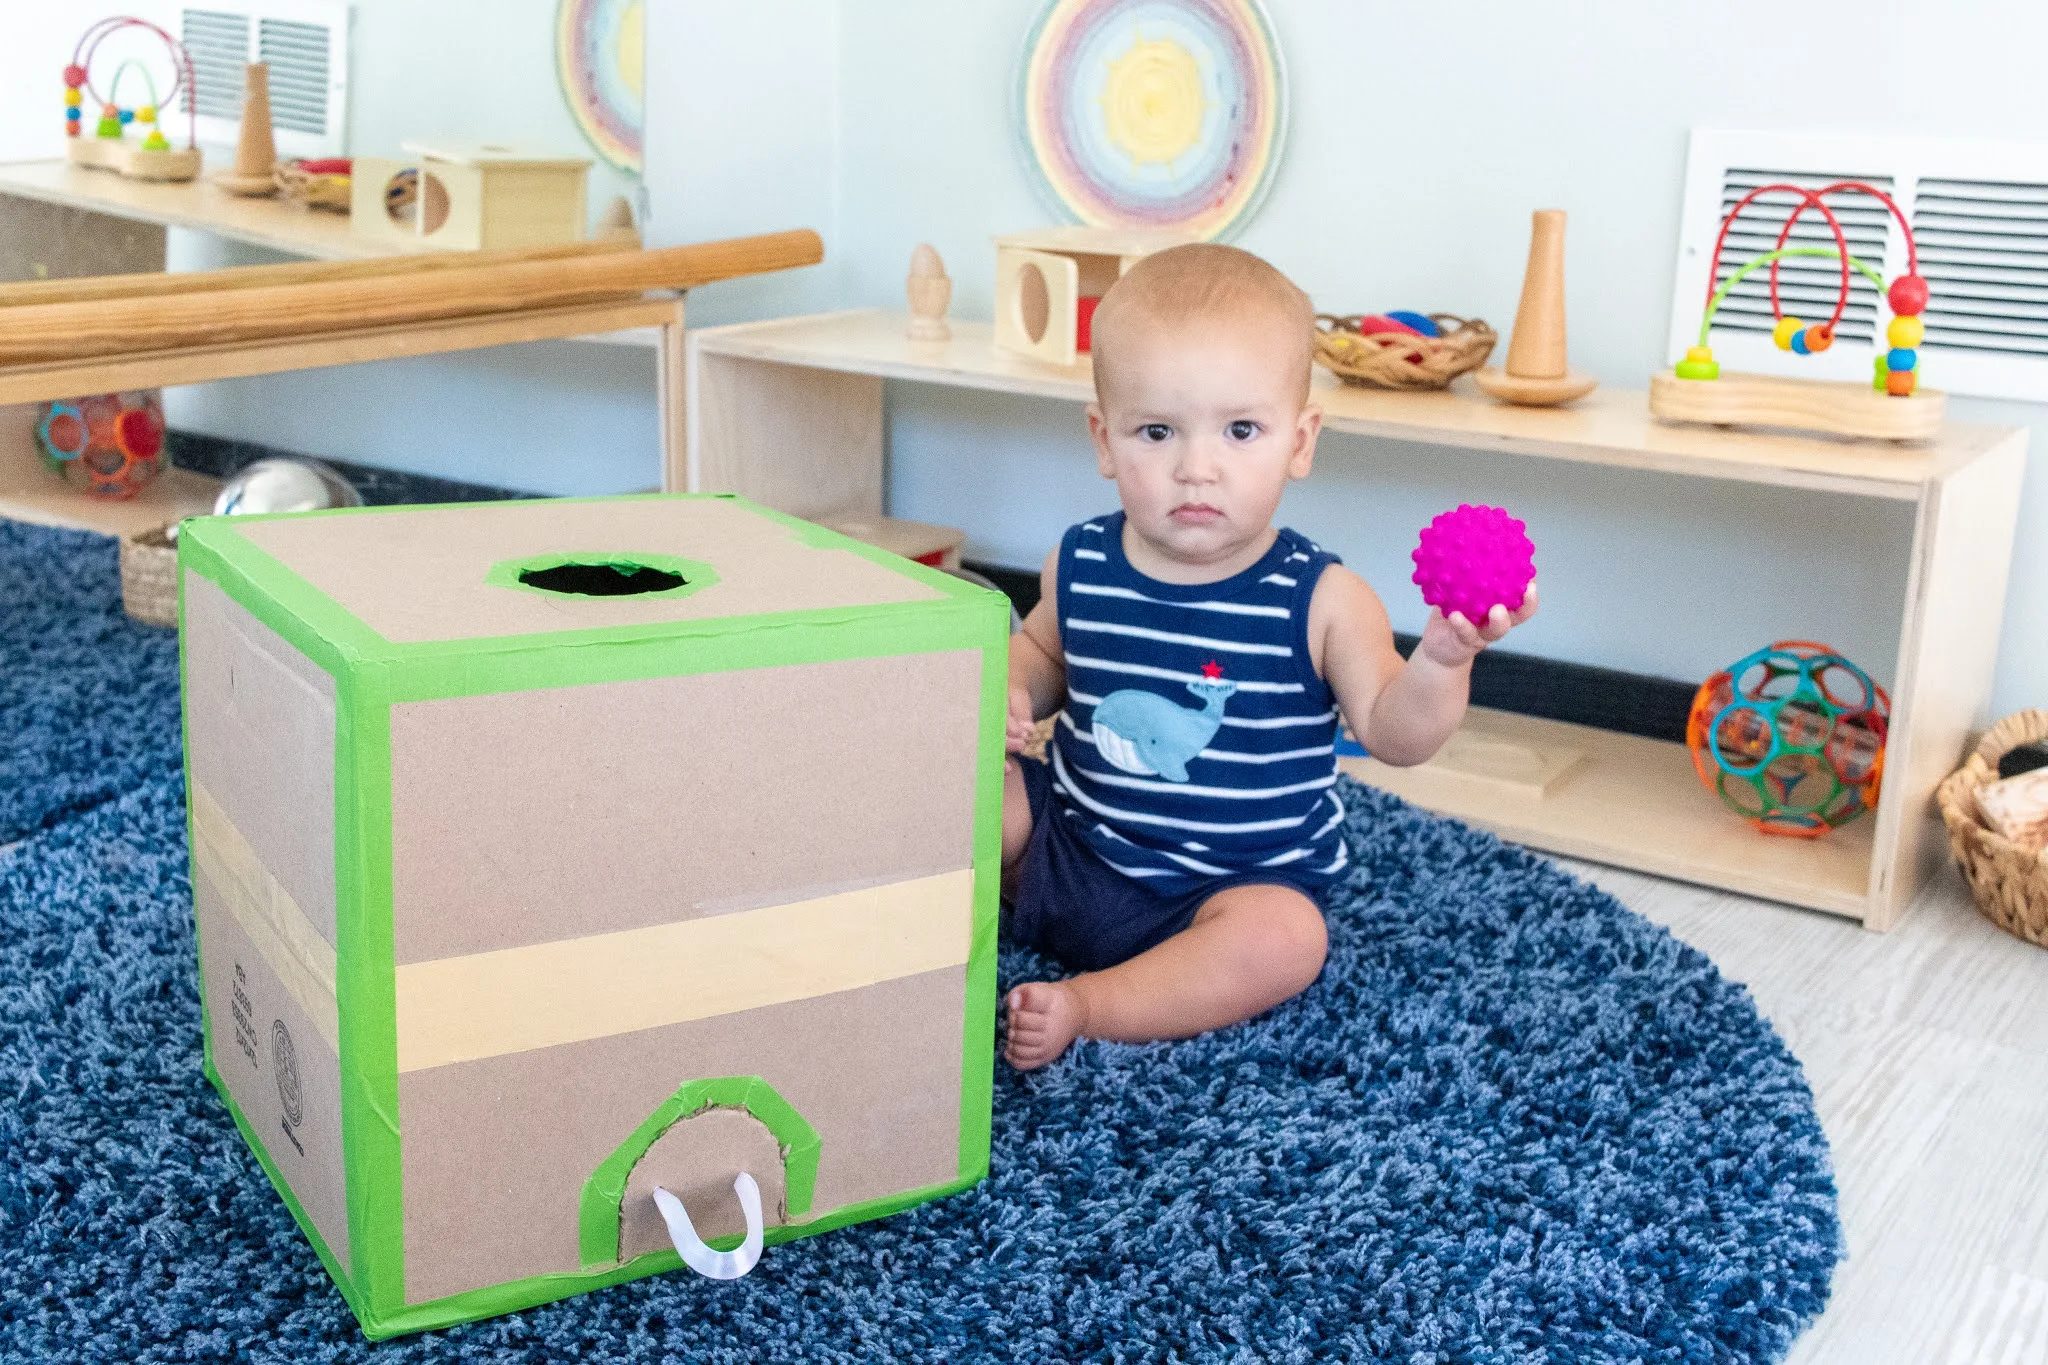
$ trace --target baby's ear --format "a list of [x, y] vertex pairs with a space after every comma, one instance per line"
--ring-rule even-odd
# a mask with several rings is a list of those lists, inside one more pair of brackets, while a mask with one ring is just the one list
[[1291, 479], [1303, 479], [1311, 472], [1323, 419], [1323, 411], [1318, 404], [1310, 403], [1304, 405], [1296, 421], [1295, 446], [1286, 471]]
[[1113, 480], [1117, 477], [1109, 442], [1109, 425], [1099, 402], [1090, 402], [1085, 409], [1090, 433], [1098, 458], [1098, 469], [1102, 477]]

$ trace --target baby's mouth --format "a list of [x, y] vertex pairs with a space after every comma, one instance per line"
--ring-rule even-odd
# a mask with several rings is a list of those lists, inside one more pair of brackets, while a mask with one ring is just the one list
[[1221, 510], [1210, 505], [1201, 503], [1188, 503], [1174, 508], [1170, 514], [1171, 519], [1181, 525], [1206, 525], [1222, 518], [1223, 514]]

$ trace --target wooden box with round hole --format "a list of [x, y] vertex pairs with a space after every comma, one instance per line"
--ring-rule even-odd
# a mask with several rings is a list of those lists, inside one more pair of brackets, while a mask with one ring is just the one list
[[1089, 349], [1088, 331], [1094, 305], [1121, 275], [1146, 254], [1195, 240], [1179, 233], [1068, 226], [996, 237], [996, 268], [994, 342], [999, 349], [1053, 365], [1070, 366]]
[[349, 215], [352, 233], [389, 245], [464, 250], [549, 245], [583, 240], [587, 224], [586, 184], [588, 160], [540, 157], [498, 144], [429, 145], [405, 143], [410, 159], [356, 157], [351, 170]]
[[977, 1182], [988, 1164], [1009, 607], [1002, 595], [731, 495], [570, 499], [189, 520], [179, 538], [189, 806], [207, 1074], [367, 1332], [379, 1337], [506, 1312], [680, 1265], [745, 1270], [761, 1247], [894, 1212]]

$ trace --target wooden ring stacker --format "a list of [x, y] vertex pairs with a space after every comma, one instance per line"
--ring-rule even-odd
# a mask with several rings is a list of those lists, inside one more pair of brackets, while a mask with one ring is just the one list
[[1547, 406], [1568, 403], [1592, 391], [1599, 381], [1594, 377], [1570, 370], [1567, 363], [1563, 275], [1563, 244], [1566, 215], [1564, 210], [1546, 209], [1533, 212], [1529, 255], [1517, 316], [1504, 367], [1488, 367], [1475, 372], [1474, 380], [1483, 391], [1498, 400], [1519, 405]]

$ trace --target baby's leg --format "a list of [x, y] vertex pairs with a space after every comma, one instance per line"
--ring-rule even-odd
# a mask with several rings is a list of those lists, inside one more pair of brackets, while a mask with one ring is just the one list
[[1015, 867], [1029, 845], [1033, 824], [1027, 791], [1018, 758], [1010, 757], [1006, 762], [1002, 810], [1003, 821], [1001, 858], [1005, 895], [1014, 895], [1014, 888], [1010, 885]]
[[1187, 929], [1118, 966], [1061, 981], [1022, 984], [1009, 992], [1008, 1060], [1019, 1069], [1032, 1069], [1058, 1058], [1077, 1036], [1135, 1042], [1186, 1037], [1250, 1018], [1296, 995], [1316, 979], [1327, 951], [1327, 931], [1318, 908], [1306, 895], [1290, 887], [1258, 883], [1228, 888], [1204, 903]]

